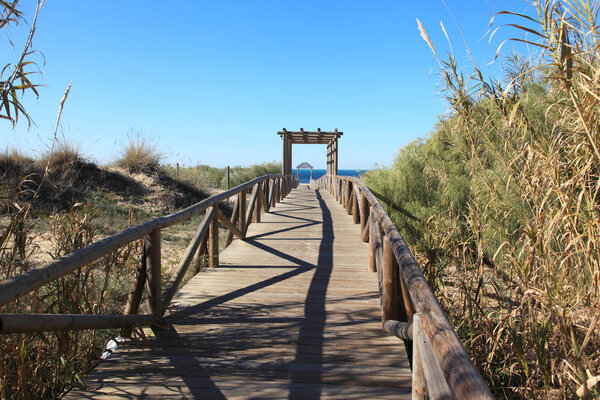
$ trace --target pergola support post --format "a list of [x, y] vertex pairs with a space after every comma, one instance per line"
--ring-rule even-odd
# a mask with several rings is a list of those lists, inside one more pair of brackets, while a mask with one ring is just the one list
[[336, 137], [333, 141], [333, 166], [332, 175], [338, 175], [338, 138]]

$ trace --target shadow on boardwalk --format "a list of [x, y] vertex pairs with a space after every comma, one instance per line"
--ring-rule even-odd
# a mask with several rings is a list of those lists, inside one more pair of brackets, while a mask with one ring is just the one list
[[107, 395], [116, 398], [293, 399], [396, 399], [410, 396], [410, 372], [402, 344], [397, 339], [386, 336], [381, 329], [376, 275], [367, 271], [368, 246], [359, 240], [359, 228], [329, 194], [303, 188], [296, 190], [268, 213], [260, 224], [252, 224], [246, 241], [235, 240], [221, 255], [221, 267], [200, 273], [180, 290], [167, 321], [169, 326], [154, 330], [155, 338], [121, 349], [101, 364], [86, 382], [98, 391], [77, 391], [69, 398], [93, 398]]

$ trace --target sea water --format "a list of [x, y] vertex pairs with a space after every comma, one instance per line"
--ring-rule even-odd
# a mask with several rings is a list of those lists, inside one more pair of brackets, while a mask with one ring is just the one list
[[[358, 177], [362, 174], [368, 170], [354, 170], [348, 169], [346, 170], [338, 170], [338, 175], [345, 176], [349, 176]], [[309, 183], [310, 175], [310, 169], [299, 169], [299, 175], [300, 183]], [[312, 169], [312, 179], [316, 180], [326, 174], [326, 169]], [[293, 171], [295, 176], [298, 171], [297, 169]]]

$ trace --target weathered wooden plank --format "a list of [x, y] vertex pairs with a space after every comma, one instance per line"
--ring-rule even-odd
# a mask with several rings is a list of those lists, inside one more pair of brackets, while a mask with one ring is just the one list
[[[117, 388], [112, 393], [121, 393], [119, 388], [134, 393], [143, 386], [158, 397], [165, 391], [159, 388], [176, 379], [185, 383], [182, 389], [210, 376], [213, 386], [227, 398], [248, 398], [248, 392], [236, 391], [248, 382], [267, 388], [271, 385], [286, 385], [263, 397], [282, 398], [311, 398], [295, 386], [307, 383], [325, 399], [325, 392], [349, 394], [338, 398], [409, 398], [411, 377], [403, 344], [397, 338], [387, 335], [381, 328], [377, 277], [364, 269], [368, 259], [368, 245], [360, 240], [360, 228], [326, 192], [310, 190], [303, 185], [303, 189], [295, 189], [269, 213], [262, 216], [261, 224], [252, 224], [248, 229], [246, 241], [236, 240], [220, 254], [220, 269], [202, 271], [179, 291], [172, 303], [171, 314], [166, 319], [169, 329], [146, 333], [150, 340], [116, 352], [113, 359], [101, 363], [95, 374], [105, 387]], [[287, 188], [280, 183], [272, 186], [284, 193], [292, 185], [290, 178]], [[91, 396], [88, 392], [75, 392], [82, 397]], [[383, 388], [388, 391], [386, 396], [378, 396]], [[87, 380], [89, 387], [94, 388], [94, 380]], [[226, 380], [233, 382], [229, 386], [220, 384]], [[338, 392], [328, 389], [332, 385], [338, 388]]]
[[142, 387], [129, 383], [117, 383], [109, 381], [98, 387], [94, 397], [90, 397], [84, 392], [77, 392], [83, 399], [94, 398], [111, 399], [118, 398], [165, 398], [206, 399], [216, 398], [239, 399], [277, 399], [288, 398], [290, 392], [296, 394], [299, 398], [310, 399], [362, 400], [367, 399], [397, 399], [399, 394], [404, 394], [407, 389], [384, 387], [377, 388], [308, 382], [297, 382], [293, 383], [272, 381], [268, 382], [243, 379], [239, 377], [220, 377], [197, 377], [193, 379], [184, 379], [177, 377], [169, 377], [161, 383], [151, 379], [147, 381], [149, 386]]

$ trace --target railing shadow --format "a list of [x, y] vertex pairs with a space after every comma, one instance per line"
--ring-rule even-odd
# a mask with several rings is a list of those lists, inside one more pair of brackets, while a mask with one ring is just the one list
[[[334, 238], [333, 221], [329, 210], [318, 189], [315, 192], [322, 214], [322, 240], [320, 245], [317, 265], [307, 293], [304, 312], [304, 321], [300, 323], [299, 337], [307, 335], [310, 330], [314, 341], [311, 345], [310, 354], [305, 344], [299, 341], [296, 350], [296, 357], [292, 364], [300, 364], [307, 363], [318, 364], [318, 368], [315, 368], [311, 383], [322, 384], [322, 372], [324, 336], [326, 320], [326, 300], [327, 290], [333, 267], [333, 257], [329, 256], [333, 251], [333, 242]], [[288, 399], [292, 400], [309, 399], [321, 399], [321, 388], [318, 384], [314, 391], [308, 393], [304, 391], [300, 392], [298, 386], [293, 383], [305, 382], [299, 369], [294, 368], [291, 378], [291, 382]], [[310, 299], [310, 307], [308, 299]]]
[[[226, 400], [226, 396], [221, 391], [213, 381], [210, 376], [210, 372], [201, 364], [190, 350], [182, 346], [183, 353], [176, 356], [168, 353], [167, 357], [177, 376], [181, 377], [190, 393], [195, 399], [208, 398], [218, 400]], [[172, 325], [167, 327], [153, 327], [152, 329], [159, 346], [164, 345], [165, 340], [176, 340], [183, 342], [182, 338]], [[203, 380], [203, 387], [198, 386], [198, 380], [197, 376], [202, 376]], [[194, 370], [194, 375], [190, 375], [190, 370]]]
[[[299, 227], [321, 224], [322, 237], [318, 250], [317, 262], [313, 263], [280, 251], [261, 242], [268, 234], [247, 238], [247, 243], [293, 264], [288, 271], [206, 300], [196, 305], [174, 310], [166, 320], [178, 326], [154, 330], [157, 345], [155, 351], [166, 356], [176, 375], [180, 377], [190, 394], [195, 398], [208, 398], [223, 399], [227, 397], [227, 389], [220, 389], [219, 371], [225, 370], [243, 380], [248, 379], [258, 372], [261, 377], [278, 379], [288, 392], [288, 399], [320, 399], [327, 387], [323, 377], [325, 369], [325, 353], [326, 299], [333, 268], [334, 229], [332, 215], [320, 192], [315, 190], [318, 206], [315, 211], [321, 210], [322, 218], [304, 219]], [[236, 304], [235, 300], [309, 271], [313, 272], [303, 306], [304, 315], [292, 316], [288, 311], [296, 309], [298, 301], [265, 304], [251, 303]], [[290, 346], [286, 355], [281, 354], [279, 360], [267, 363], [259, 358], [256, 350], [271, 351], [278, 345]], [[360, 325], [370, 321], [370, 316], [362, 316], [358, 309], [349, 322], [332, 322], [332, 326]], [[206, 324], [206, 329], [190, 336], [185, 325]], [[352, 355], [334, 353], [327, 355], [327, 362], [337, 359], [351, 359]], [[227, 364], [233, 357], [241, 369], [235, 371]], [[374, 295], [365, 295], [354, 300], [371, 299]], [[269, 324], [268, 330], [256, 328]], [[346, 299], [331, 299], [332, 303]], [[251, 324], [244, 327], [240, 323]], [[177, 350], [172, 349], [177, 342]], [[199, 377], [202, 381], [199, 387]]]

